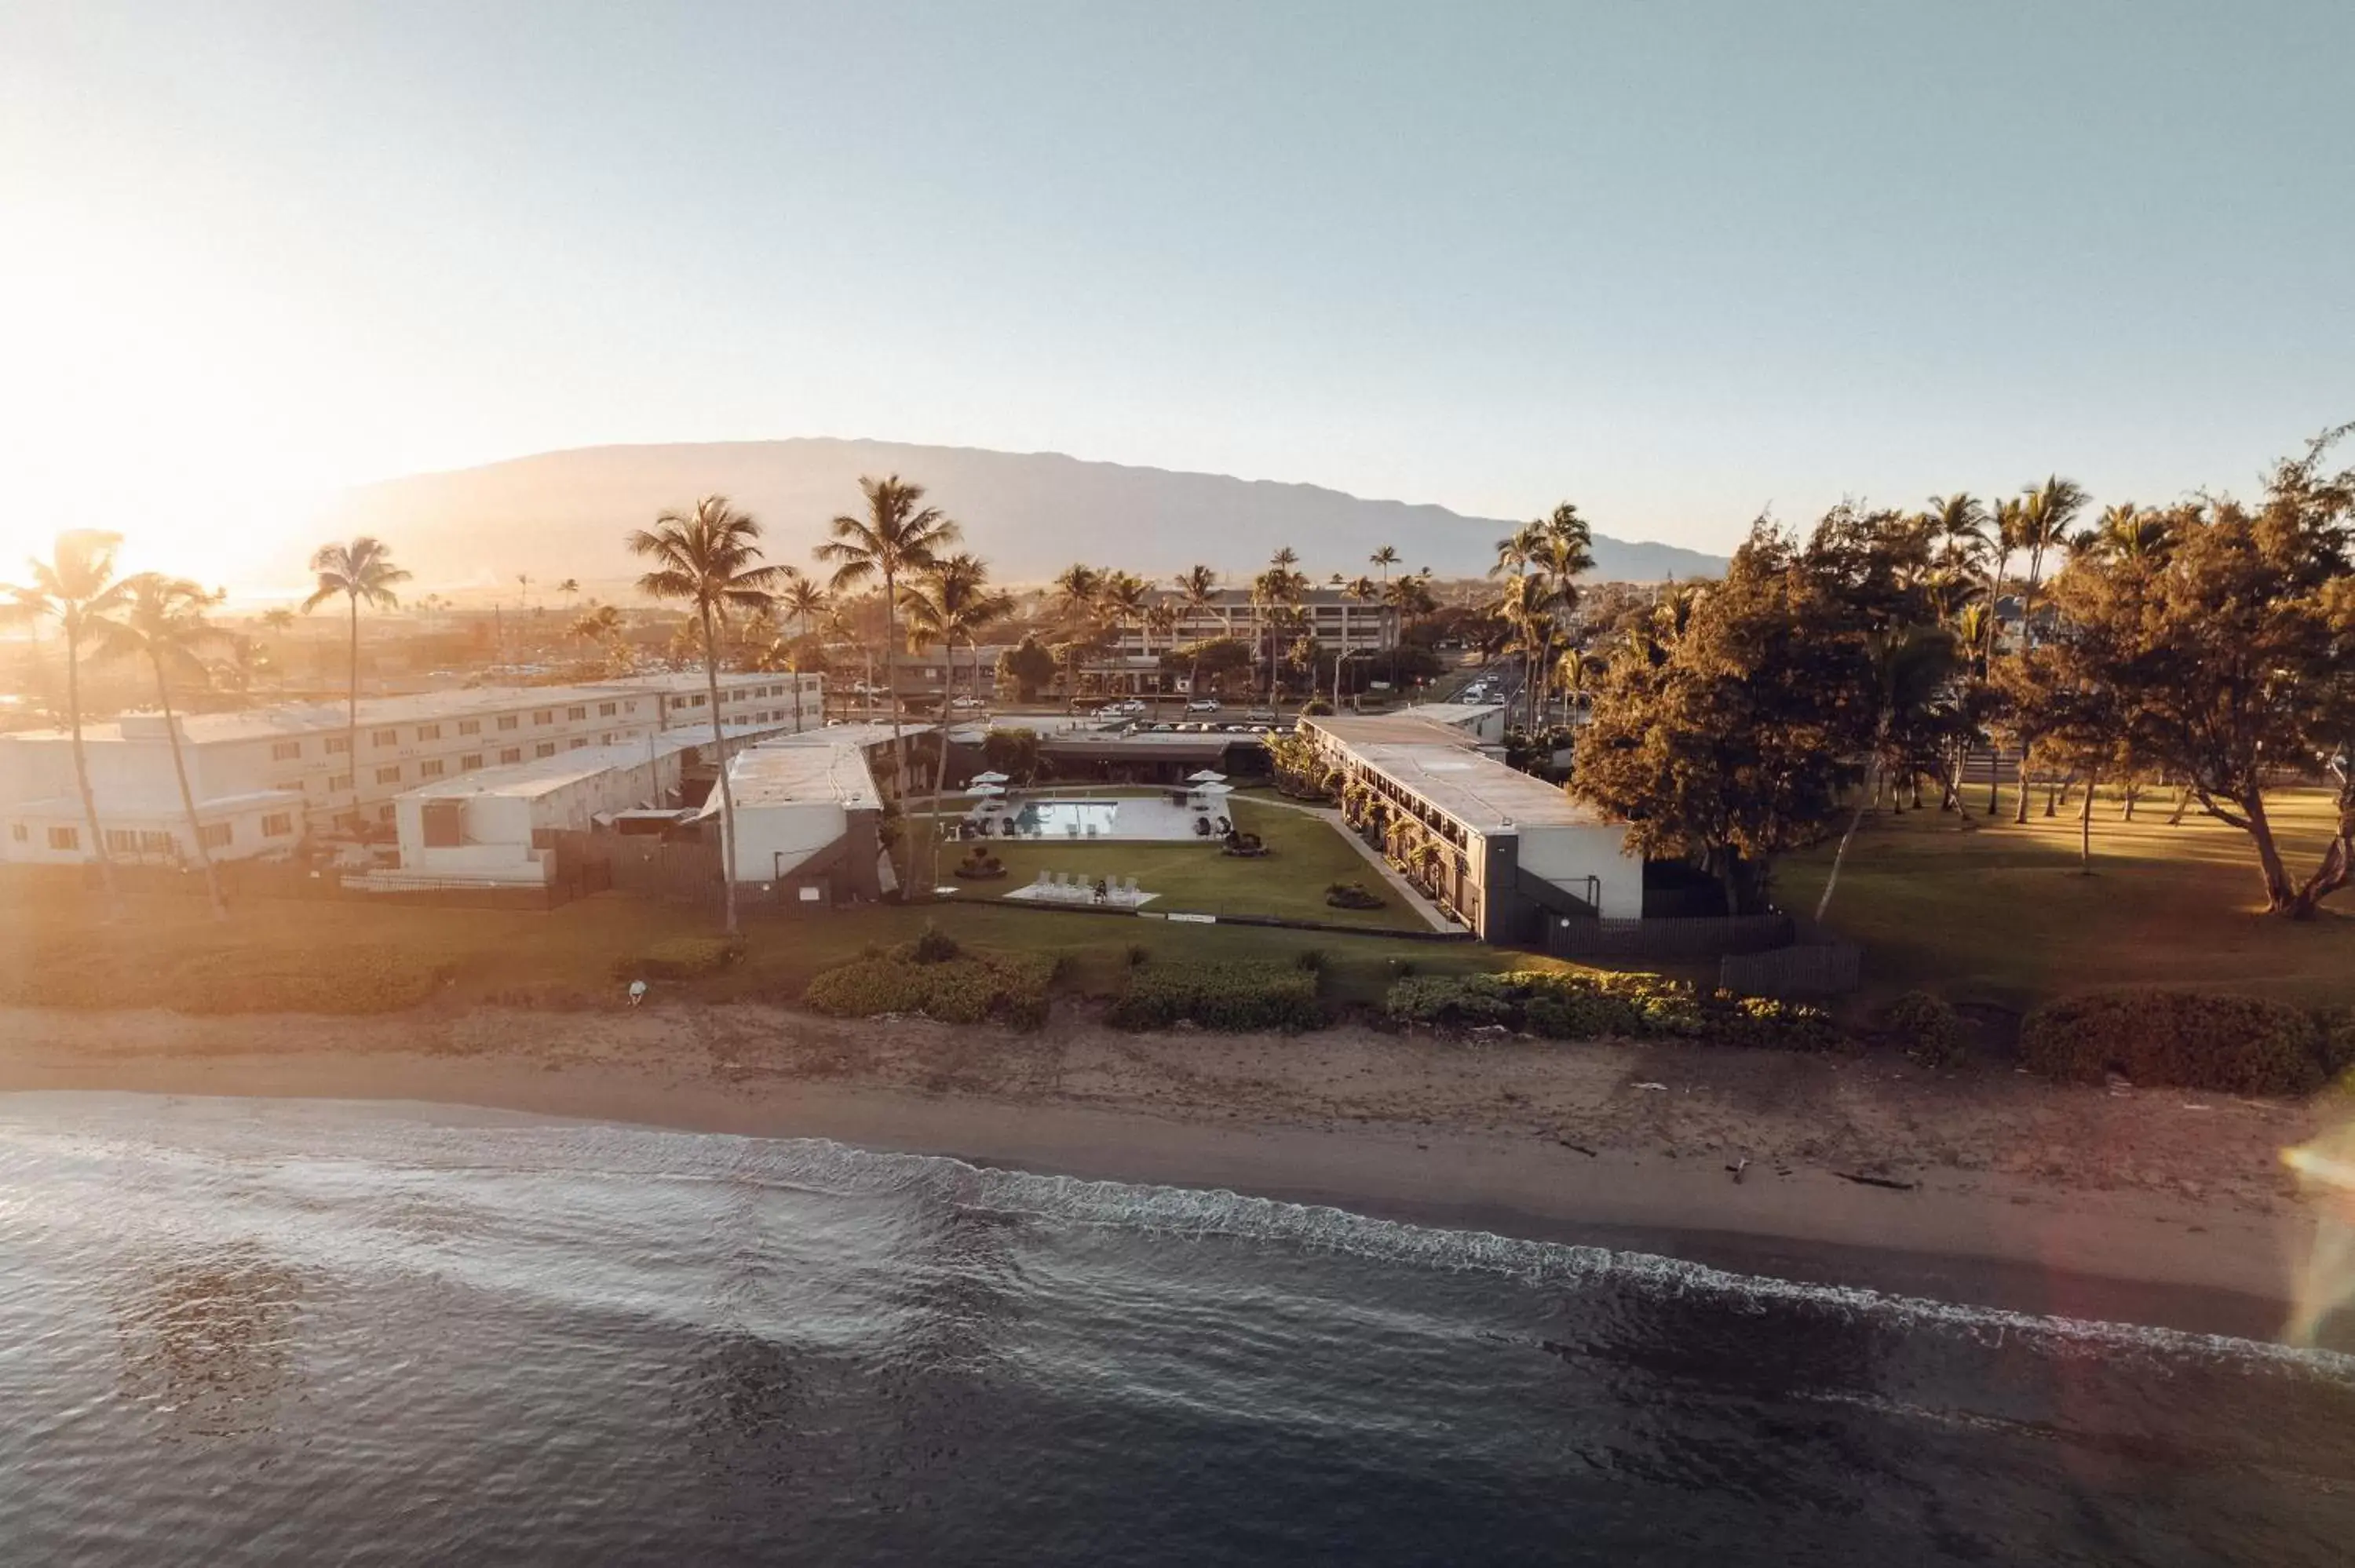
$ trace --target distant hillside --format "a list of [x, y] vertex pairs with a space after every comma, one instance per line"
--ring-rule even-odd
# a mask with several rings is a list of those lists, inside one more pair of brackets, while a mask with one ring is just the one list
[[[895, 472], [927, 485], [931, 499], [963, 523], [967, 546], [989, 560], [1001, 582], [1042, 581], [1075, 559], [1165, 576], [1200, 561], [1234, 575], [1258, 567], [1277, 546], [1290, 545], [1315, 576], [1361, 571], [1376, 545], [1395, 545], [1408, 567], [1454, 577], [1484, 571], [1508, 522], [1463, 516], [1441, 507], [1363, 499], [1319, 487], [1085, 461], [1067, 457], [826, 438], [758, 442], [601, 447], [537, 455], [470, 470], [408, 477], [348, 492], [324, 519], [325, 533], [378, 533], [424, 584], [506, 583], [526, 570], [539, 583], [577, 577], [586, 586], [619, 583], [635, 569], [619, 546], [623, 532], [707, 493], [723, 493], [763, 523], [773, 558], [805, 567], [831, 516], [857, 507], [858, 476]], [[1597, 577], [1644, 581], [1715, 574], [1724, 560], [1673, 546], [1596, 537]]]

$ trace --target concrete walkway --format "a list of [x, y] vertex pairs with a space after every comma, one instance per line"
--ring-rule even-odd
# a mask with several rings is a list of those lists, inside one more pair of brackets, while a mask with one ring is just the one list
[[1314, 806], [1276, 797], [1253, 795], [1238, 799], [1318, 818], [1326, 822], [1436, 932], [1464, 932], [1467, 928], [1449, 918], [1423, 893], [1348, 826], [1337, 809]]

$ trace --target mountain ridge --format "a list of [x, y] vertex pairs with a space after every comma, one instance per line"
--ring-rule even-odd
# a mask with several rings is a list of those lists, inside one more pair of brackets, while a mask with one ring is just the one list
[[[1234, 577], [1256, 568], [1278, 545], [1291, 545], [1313, 576], [1358, 575], [1377, 545], [1398, 546], [1405, 567], [1453, 577], [1484, 572], [1512, 521], [1469, 516], [1435, 504], [1367, 498], [1305, 482], [1244, 478], [1072, 457], [835, 437], [800, 437], [751, 441], [613, 443], [534, 453], [480, 465], [408, 475], [348, 489], [329, 501], [319, 521], [333, 533], [374, 533], [388, 539], [422, 582], [506, 582], [527, 571], [537, 580], [615, 581], [633, 574], [620, 535], [704, 494], [720, 493], [763, 522], [773, 559], [804, 566], [833, 514], [856, 508], [860, 474], [891, 472], [926, 485], [929, 499], [964, 524], [965, 546], [990, 561], [1001, 582], [1041, 582], [1075, 558], [1166, 577], [1199, 560]], [[1596, 535], [1597, 580], [1714, 575], [1724, 558], [1672, 546]]]

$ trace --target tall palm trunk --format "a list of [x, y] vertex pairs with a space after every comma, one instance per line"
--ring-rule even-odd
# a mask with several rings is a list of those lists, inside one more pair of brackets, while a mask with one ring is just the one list
[[[932, 792], [929, 834], [931, 888], [940, 886], [939, 858], [941, 832], [940, 820], [941, 800], [944, 788], [948, 747], [947, 715], [944, 705], [941, 725], [935, 729], [936, 751], [935, 772]], [[944, 683], [944, 690], [954, 692], [954, 676]]]
[[168, 682], [160, 657], [151, 657], [179, 794], [197, 860], [205, 878], [211, 912], [217, 920], [227, 920], [229, 912], [219, 885], [218, 874], [205, 841], [187, 775]]
[[93, 853], [101, 868], [101, 884], [112, 915], [119, 917], [123, 910], [111, 857], [108, 853], [97, 810], [89, 772], [84, 739], [79, 682], [79, 627], [69, 619], [66, 625], [68, 664], [68, 711], [77, 785]]
[[[901, 728], [896, 683], [897, 632], [896, 628], [896, 579], [891, 571], [883, 573], [886, 634], [884, 646], [885, 695], [892, 734], [895, 782], [904, 802], [909, 793], [904, 738]], [[906, 815], [903, 805], [901, 842], [909, 847], [901, 858], [900, 880], [902, 899], [908, 895], [907, 884], [912, 880], [912, 846], [906, 830]]]
[[[2029, 575], [2023, 588], [2020, 659], [2025, 662], [2032, 651], [2032, 620], [2036, 592], [2040, 585], [2041, 549], [2031, 551]], [[2026, 771], [2028, 747], [2023, 736], [2016, 811], [2014, 819], [2015, 825], [2025, 825], [2029, 815], [2029, 793]], [[2048, 800], [2048, 816], [2052, 813]]]
[[711, 609], [707, 603], [700, 610], [705, 655], [705, 665], [720, 801], [724, 925], [724, 933], [731, 938], [739, 934], [736, 879], [734, 809], [729, 775], [726, 742], [717, 676], [719, 657]]
[[346, 742], [353, 800], [355, 825], [357, 827], [359, 754], [357, 729], [357, 703], [358, 681], [357, 660], [359, 619], [357, 592], [349, 595], [349, 615]]

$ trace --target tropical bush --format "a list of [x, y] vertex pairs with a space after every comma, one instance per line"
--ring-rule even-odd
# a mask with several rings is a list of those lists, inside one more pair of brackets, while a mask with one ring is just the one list
[[1925, 1065], [1935, 1067], [1958, 1065], [1966, 1056], [1964, 1027], [1959, 1014], [1940, 997], [1917, 989], [1901, 995], [1885, 1009], [1882, 1021], [1890, 1035], [1910, 1054]]
[[835, 1016], [866, 1017], [887, 1013], [919, 1014], [941, 1022], [959, 1023], [999, 1022], [1023, 1028], [1038, 1028], [1046, 1022], [1056, 961], [1043, 955], [962, 953], [927, 960], [914, 956], [918, 942], [887, 953], [867, 954], [814, 976], [804, 993], [803, 1002], [815, 1011]]
[[2225, 1093], [2299, 1095], [2321, 1086], [2338, 1051], [2344, 1048], [2314, 1016], [2291, 1005], [2248, 997], [2139, 987], [2087, 993], [2046, 1003], [2027, 1017], [2020, 1038], [2021, 1059], [2031, 1071], [2063, 1081], [2094, 1083], [2115, 1072], [2139, 1086], [2169, 1086]]
[[1699, 992], [1690, 984], [1653, 974], [1568, 973], [1524, 970], [1457, 976], [1411, 976], [1393, 982], [1385, 998], [1385, 1012], [1393, 1022], [1455, 1029], [1492, 1025], [1561, 1040], [1681, 1037], [1724, 1044], [1812, 1051], [1837, 1049], [1843, 1039], [1822, 1010], [1768, 998], [1742, 997], [1727, 991]]
[[1386, 902], [1382, 897], [1367, 888], [1360, 881], [1337, 881], [1327, 885], [1324, 901], [1330, 906], [1356, 910], [1368, 910], [1384, 907]]
[[1185, 1021], [1209, 1029], [1232, 1032], [1272, 1030], [1294, 1032], [1317, 1028], [1326, 1021], [1317, 998], [1317, 974], [1314, 969], [1274, 961], [1163, 962], [1131, 969], [1126, 990], [1106, 1015], [1110, 1023], [1127, 1029], [1166, 1028]]
[[659, 939], [639, 955], [618, 960], [613, 969], [616, 979], [626, 980], [640, 979], [673, 980], [689, 980], [716, 974], [741, 958], [744, 949], [740, 939], [710, 936], [681, 936]]
[[927, 921], [917, 938], [903, 949], [902, 956], [918, 964], [933, 964], [952, 960], [961, 956], [962, 950], [958, 943], [931, 921]]

